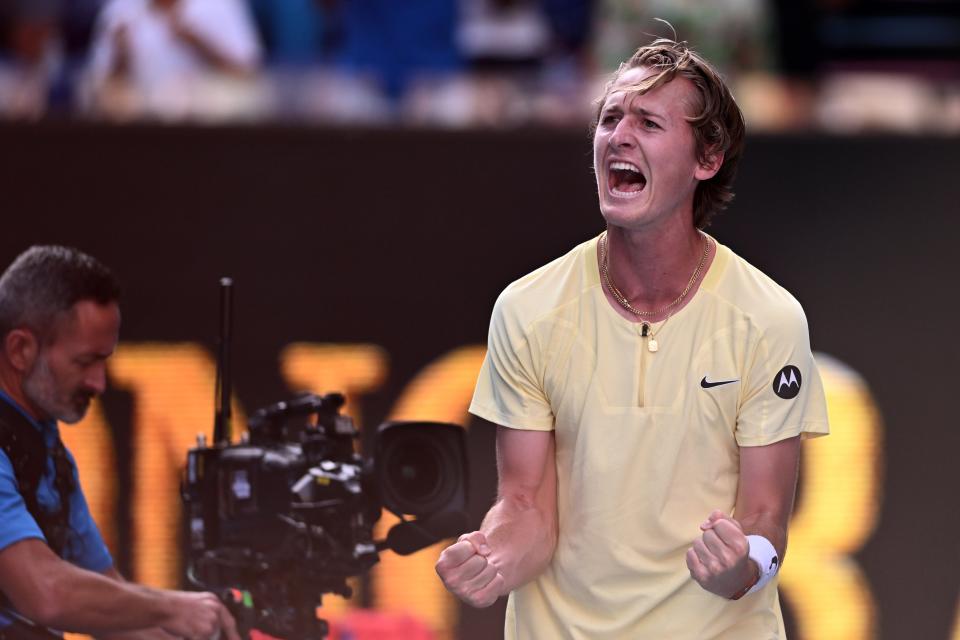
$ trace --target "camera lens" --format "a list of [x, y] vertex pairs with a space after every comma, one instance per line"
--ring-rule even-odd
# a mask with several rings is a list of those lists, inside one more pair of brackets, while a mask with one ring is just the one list
[[465, 448], [462, 428], [455, 425], [427, 422], [393, 422], [381, 425], [377, 444], [376, 465], [377, 484], [380, 490], [383, 506], [394, 513], [418, 517], [443, 511], [463, 510], [465, 503]]
[[440, 472], [437, 453], [427, 442], [410, 442], [405, 450], [399, 452], [388, 463], [387, 475], [388, 480], [395, 491], [410, 500], [419, 502], [429, 500], [440, 486]]

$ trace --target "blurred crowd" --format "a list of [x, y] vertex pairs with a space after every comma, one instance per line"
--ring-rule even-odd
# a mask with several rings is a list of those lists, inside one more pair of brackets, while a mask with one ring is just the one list
[[706, 55], [728, 76], [753, 130], [787, 130], [960, 132], [960, 12], [956, 0], [897, 2], [878, 0], [0, 0], [0, 118], [16, 120], [46, 118], [228, 122], [269, 120], [446, 127], [480, 126], [509, 127], [527, 123], [583, 126], [606, 73], [653, 36], [679, 36]]

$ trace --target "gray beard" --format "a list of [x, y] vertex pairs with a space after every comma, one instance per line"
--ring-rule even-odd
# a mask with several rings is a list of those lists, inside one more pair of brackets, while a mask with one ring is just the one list
[[23, 392], [28, 400], [50, 417], [68, 424], [73, 424], [80, 421], [86, 412], [86, 408], [79, 411], [74, 406], [58, 406], [55, 381], [45, 358], [39, 356], [30, 372], [23, 379]]

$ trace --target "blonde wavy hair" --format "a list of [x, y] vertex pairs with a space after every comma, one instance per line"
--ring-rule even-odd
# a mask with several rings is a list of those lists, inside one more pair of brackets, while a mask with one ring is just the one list
[[715, 176], [698, 184], [694, 197], [694, 225], [698, 228], [705, 228], [716, 214], [725, 209], [734, 198], [732, 187], [738, 163], [743, 151], [745, 132], [743, 115], [719, 72], [699, 54], [688, 47], [687, 43], [659, 37], [649, 45], [641, 47], [615, 71], [605, 86], [604, 93], [596, 102], [596, 111], [590, 134], [595, 134], [602, 107], [612, 88], [623, 73], [636, 67], [646, 67], [656, 72], [640, 82], [624, 89], [642, 94], [668, 83], [678, 76], [688, 79], [697, 88], [696, 97], [691, 106], [695, 113], [686, 118], [693, 128], [698, 160], [704, 162], [712, 155], [723, 153], [723, 162]]

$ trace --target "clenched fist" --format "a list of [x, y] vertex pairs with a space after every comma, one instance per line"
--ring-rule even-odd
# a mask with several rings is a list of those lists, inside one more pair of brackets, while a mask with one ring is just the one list
[[479, 608], [490, 606], [500, 595], [505, 585], [503, 577], [496, 566], [490, 560], [491, 550], [483, 533], [476, 531], [460, 536], [458, 541], [445, 549], [441, 554], [436, 564], [436, 570], [447, 589], [467, 604]]
[[686, 554], [686, 562], [691, 575], [705, 590], [725, 598], [730, 598], [743, 591], [745, 587], [756, 582], [759, 575], [759, 570], [755, 563], [749, 559], [749, 543], [738, 521], [716, 509], [700, 527], [703, 532]]

